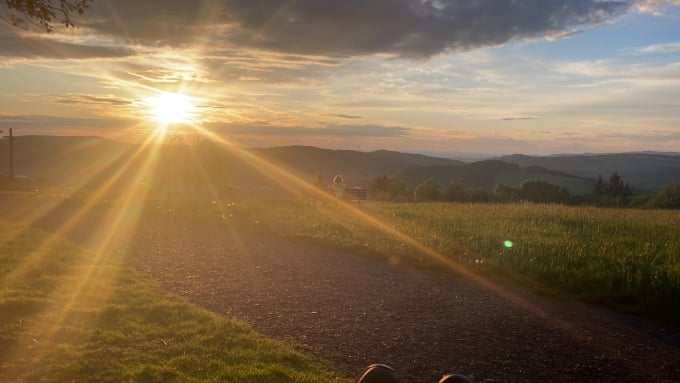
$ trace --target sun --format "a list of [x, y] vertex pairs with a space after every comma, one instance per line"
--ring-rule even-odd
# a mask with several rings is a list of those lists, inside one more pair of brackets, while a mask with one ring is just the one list
[[190, 121], [193, 116], [194, 110], [195, 108], [188, 97], [181, 94], [165, 92], [157, 96], [149, 98], [146, 101], [149, 107], [149, 111], [152, 118], [167, 125], [167, 124], [186, 123]]

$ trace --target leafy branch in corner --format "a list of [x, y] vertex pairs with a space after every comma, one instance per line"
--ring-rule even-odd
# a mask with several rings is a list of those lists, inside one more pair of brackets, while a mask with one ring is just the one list
[[66, 27], [74, 27], [72, 16], [76, 14], [81, 15], [90, 7], [93, 0], [0, 0], [0, 19], [13, 26], [19, 27], [23, 27], [26, 21], [30, 21], [44, 29], [48, 33], [52, 31], [54, 23], [58, 21]]

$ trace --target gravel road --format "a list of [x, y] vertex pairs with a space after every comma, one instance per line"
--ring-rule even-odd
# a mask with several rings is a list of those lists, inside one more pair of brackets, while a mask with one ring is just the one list
[[[364, 366], [376, 362], [388, 363], [398, 370], [404, 382], [435, 382], [444, 372], [459, 372], [469, 375], [477, 382], [620, 382], [680, 382], [680, 349], [677, 330], [670, 330], [657, 323], [617, 314], [597, 307], [540, 296], [516, 287], [503, 287], [500, 294], [465, 278], [446, 273], [392, 265], [376, 260], [318, 246], [271, 238], [241, 234], [222, 226], [189, 227], [169, 220], [146, 220], [135, 230], [125, 259], [129, 265], [156, 280], [162, 287], [214, 312], [242, 319], [264, 334], [293, 344], [300, 349], [325, 361], [343, 375], [356, 377]], [[105, 226], [94, 224], [90, 216], [63, 234], [85, 244], [101, 236]], [[38, 227], [52, 231], [66, 220], [67, 213], [56, 212], [34, 223]]]
[[162, 287], [214, 312], [237, 317], [248, 322], [258, 331], [275, 338], [295, 343], [312, 354], [328, 361], [342, 373], [355, 377], [362, 367], [376, 361], [395, 365], [405, 382], [435, 382], [444, 372], [460, 372], [469, 375], [479, 382], [668, 381], [680, 381], [680, 349], [650, 335], [641, 322], [586, 305], [549, 299], [514, 288], [504, 289], [515, 299], [509, 300], [469, 280], [449, 274], [390, 265], [383, 262], [317, 246], [276, 239], [240, 235], [222, 228], [189, 228], [166, 222], [141, 229], [128, 259], [132, 266], [159, 281]]

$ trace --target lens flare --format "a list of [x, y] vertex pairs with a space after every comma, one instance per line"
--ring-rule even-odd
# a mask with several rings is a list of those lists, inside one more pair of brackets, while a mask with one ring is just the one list
[[504, 241], [504, 246], [507, 248], [512, 248], [514, 244], [513, 243], [513, 242], [509, 240], [505, 240], [507, 241]]

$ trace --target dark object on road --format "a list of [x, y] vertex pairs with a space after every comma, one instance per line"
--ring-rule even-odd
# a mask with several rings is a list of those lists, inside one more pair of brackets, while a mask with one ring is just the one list
[[[399, 381], [396, 371], [390, 366], [383, 364], [372, 364], [365, 369], [361, 376], [357, 381], [357, 383], [398, 383]], [[442, 377], [439, 383], [472, 383], [471, 380], [463, 375], [457, 374], [449, 374]]]
[[463, 375], [457, 374], [448, 374], [450, 375], [446, 375], [438, 382], [441, 383], [473, 383], [470, 379]]
[[384, 364], [372, 364], [365, 369], [361, 376], [357, 381], [357, 383], [398, 383], [399, 381], [398, 377], [395, 370], [389, 366]]

